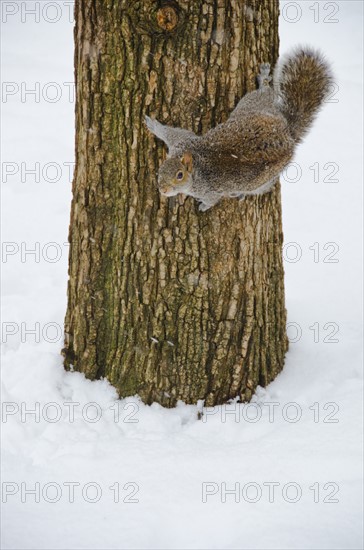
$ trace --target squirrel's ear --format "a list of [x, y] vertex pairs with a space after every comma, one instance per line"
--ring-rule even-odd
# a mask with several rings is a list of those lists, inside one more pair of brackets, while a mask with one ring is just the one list
[[182, 158], [181, 159], [182, 164], [184, 165], [188, 172], [192, 172], [193, 164], [193, 160], [192, 155], [189, 151], [184, 153]]

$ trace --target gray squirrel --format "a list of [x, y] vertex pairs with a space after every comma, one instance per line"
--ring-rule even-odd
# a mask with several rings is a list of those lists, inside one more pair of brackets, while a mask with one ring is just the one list
[[170, 197], [182, 193], [193, 197], [200, 202], [199, 211], [205, 211], [212, 207], [223, 197], [243, 197], [247, 195], [266, 193], [271, 189], [280, 174], [292, 158], [296, 147], [308, 130], [329, 92], [333, 82], [330, 67], [319, 52], [307, 47], [299, 47], [278, 64], [273, 80], [273, 90], [270, 84], [270, 65], [266, 63], [261, 65], [258, 77], [258, 89], [245, 95], [239, 102], [225, 123], [220, 124], [201, 136], [187, 130], [166, 126], [149, 117], [145, 118], [148, 129], [168, 146], [168, 157], [159, 170], [158, 185], [161, 194]]

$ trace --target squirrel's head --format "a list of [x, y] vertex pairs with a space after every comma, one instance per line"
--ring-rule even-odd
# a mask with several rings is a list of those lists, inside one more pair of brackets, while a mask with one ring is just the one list
[[185, 193], [187, 194], [190, 189], [192, 182], [193, 161], [191, 152], [187, 152], [183, 154], [182, 158], [174, 157], [167, 159], [160, 168], [158, 176], [158, 187], [162, 195], [169, 197], [174, 196], [180, 193]]

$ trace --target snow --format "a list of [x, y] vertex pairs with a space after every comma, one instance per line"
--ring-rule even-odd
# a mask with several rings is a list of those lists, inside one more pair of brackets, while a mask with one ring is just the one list
[[[60, 355], [66, 298], [69, 207], [71, 202], [70, 165], [74, 159], [72, 82], [73, 78], [73, 31], [68, 2], [50, 3], [37, 22], [29, 12], [35, 2], [3, 2], [2, 20], [3, 64], [3, 130], [7, 137], [2, 148], [3, 247], [2, 252], [3, 299], [2, 318], [2, 547], [8, 549], [228, 549], [362, 549], [362, 436], [361, 313], [362, 95], [362, 2], [281, 2], [281, 52], [300, 42], [321, 48], [333, 64], [338, 83], [337, 102], [327, 104], [305, 142], [299, 148], [295, 159], [302, 177], [294, 184], [294, 166], [287, 172], [282, 190], [285, 242], [286, 295], [291, 343], [284, 371], [265, 389], [259, 388], [251, 405], [232, 404], [207, 410], [201, 420], [196, 419], [202, 403], [168, 410], [156, 404], [147, 407], [134, 396], [120, 401], [106, 380], [91, 382], [79, 373], [65, 373]], [[337, 167], [325, 164], [335, 162], [340, 171], [330, 177], [338, 182], [322, 181]], [[28, 172], [31, 168], [39, 171], [39, 182]], [[25, 94], [32, 87], [36, 95]]]

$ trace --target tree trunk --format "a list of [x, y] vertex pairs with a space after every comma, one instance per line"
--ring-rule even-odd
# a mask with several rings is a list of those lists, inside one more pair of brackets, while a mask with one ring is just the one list
[[239, 200], [224, 200], [206, 213], [198, 212], [196, 200], [184, 197], [164, 198], [157, 193], [156, 173], [166, 154], [164, 145], [149, 134], [143, 122], [145, 113], [164, 122], [200, 133], [225, 120], [240, 98], [255, 87], [259, 64], [268, 61], [274, 66], [278, 53], [278, 0], [182, 0], [178, 1], [76, 0], [75, 67], [77, 96], [76, 111], [76, 160], [70, 230], [68, 307], [65, 324], [65, 366], [83, 372], [90, 379], [105, 377], [118, 389], [120, 396], [138, 395], [147, 403], [158, 402], [165, 406], [174, 406], [179, 399], [192, 404], [203, 398], [206, 405], [221, 404], [234, 397], [249, 400], [258, 384], [265, 386], [281, 371], [287, 346], [282, 255], [281, 205], [279, 183], [270, 194]]

